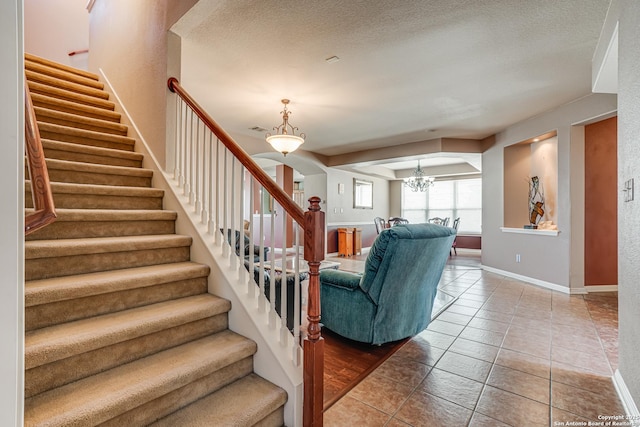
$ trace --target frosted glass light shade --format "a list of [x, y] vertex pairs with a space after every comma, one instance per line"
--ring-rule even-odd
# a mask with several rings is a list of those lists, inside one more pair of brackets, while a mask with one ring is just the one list
[[296, 150], [300, 145], [304, 143], [304, 138], [295, 135], [283, 134], [277, 134], [266, 137], [266, 141], [277, 151], [285, 155]]

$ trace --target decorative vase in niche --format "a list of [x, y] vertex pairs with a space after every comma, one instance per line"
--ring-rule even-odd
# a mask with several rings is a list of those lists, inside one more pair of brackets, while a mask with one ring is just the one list
[[544, 214], [544, 191], [542, 185], [538, 176], [533, 176], [529, 181], [528, 207], [529, 217], [529, 224], [524, 226], [524, 228], [531, 229], [537, 229], [539, 221], [541, 220]]

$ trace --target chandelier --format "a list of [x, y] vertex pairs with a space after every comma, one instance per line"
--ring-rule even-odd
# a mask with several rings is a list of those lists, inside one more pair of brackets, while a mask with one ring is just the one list
[[283, 99], [280, 101], [284, 104], [284, 108], [281, 112], [283, 119], [283, 123], [273, 128], [276, 134], [266, 133], [266, 140], [276, 151], [280, 152], [285, 156], [289, 153], [295, 151], [300, 145], [304, 143], [304, 138], [307, 136], [303, 133], [300, 133], [299, 136], [295, 135], [295, 131], [299, 129], [289, 124], [288, 120], [290, 112], [287, 109], [287, 105], [290, 101], [287, 99]]
[[413, 172], [413, 176], [410, 178], [405, 178], [404, 181], [405, 186], [409, 187], [412, 191], [417, 192], [423, 192], [427, 191], [429, 187], [434, 185], [435, 178], [430, 176], [426, 176], [420, 166], [420, 162], [418, 159], [418, 164], [417, 168]]

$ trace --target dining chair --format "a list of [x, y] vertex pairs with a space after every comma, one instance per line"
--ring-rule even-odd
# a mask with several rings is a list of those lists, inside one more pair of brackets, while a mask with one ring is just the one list
[[450, 255], [451, 255], [451, 251], [452, 249], [454, 253], [457, 257], [456, 245], [457, 246], [456, 242], [457, 240], [457, 233], [459, 226], [460, 221], [460, 217], [459, 217], [455, 219], [453, 223], [452, 228], [456, 230], [456, 237], [455, 237], [450, 251]]
[[376, 227], [377, 234], [381, 234], [379, 233], [386, 228], [387, 228], [387, 226], [386, 222], [383, 218], [379, 217], [375, 217], [374, 219], [374, 223]]

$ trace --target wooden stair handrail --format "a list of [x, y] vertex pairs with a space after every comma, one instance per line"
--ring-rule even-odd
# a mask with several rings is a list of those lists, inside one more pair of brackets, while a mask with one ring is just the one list
[[25, 146], [28, 166], [32, 190], [33, 203], [35, 211], [25, 216], [25, 236], [48, 225], [55, 221], [57, 217], [45, 158], [37, 123], [36, 117], [27, 83], [25, 78]]
[[172, 77], [168, 79], [168, 86], [171, 91], [179, 95], [185, 103], [189, 105], [194, 112], [203, 122], [218, 138], [225, 146], [256, 179], [276, 200], [291, 217], [300, 225], [304, 228], [304, 211], [269, 177], [242, 147], [239, 146], [225, 130], [220, 127], [204, 110], [184, 89], [176, 78]]
[[324, 257], [325, 247], [325, 213], [320, 210], [320, 197], [311, 197], [309, 209], [305, 212], [261, 169], [257, 164], [204, 110], [184, 89], [176, 78], [170, 77], [167, 83], [169, 90], [177, 94], [242, 164], [282, 207], [304, 230], [304, 258], [309, 264], [309, 274], [307, 320], [308, 320], [307, 333], [303, 343], [304, 358], [303, 363], [303, 422], [304, 426], [321, 427], [323, 423], [323, 384], [324, 362], [324, 340], [321, 335], [321, 326], [319, 266]]

